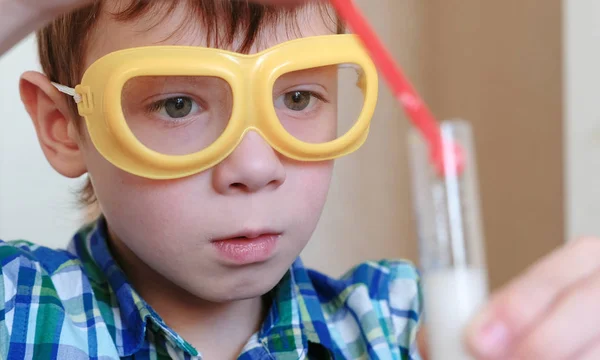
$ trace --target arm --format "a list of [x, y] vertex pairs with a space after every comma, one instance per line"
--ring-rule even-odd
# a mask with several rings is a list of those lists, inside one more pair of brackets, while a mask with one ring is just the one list
[[0, 0], [0, 56], [21, 40], [27, 35], [41, 27], [54, 18], [59, 15], [75, 9], [92, 2], [89, 0]]
[[427, 360], [429, 359], [427, 338], [427, 330], [423, 325], [417, 335], [417, 344], [422, 360]]
[[[91, 3], [94, 0], [0, 0], [0, 56], [30, 33], [35, 31], [56, 17], [60, 15]], [[252, 0], [258, 3], [273, 5], [294, 5], [302, 3], [307, 0]]]
[[251, 0], [254, 2], [267, 5], [291, 6], [301, 4], [305, 2], [316, 1], [322, 1], [320, 0]]

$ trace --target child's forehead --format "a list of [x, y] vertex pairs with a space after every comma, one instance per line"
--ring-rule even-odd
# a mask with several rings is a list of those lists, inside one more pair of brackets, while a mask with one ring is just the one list
[[[232, 41], [222, 41], [212, 28], [208, 28], [202, 21], [201, 17], [189, 17], [189, 10], [183, 1], [179, 1], [178, 5], [174, 7], [170, 16], [159, 16], [155, 13], [151, 12], [129, 21], [121, 21], [112, 16], [122, 10], [122, 1], [106, 1], [96, 27], [90, 35], [89, 45], [86, 54], [85, 69], [101, 57], [112, 52], [129, 48], [144, 46], [159, 45], [214, 46], [206, 42], [212, 37], [221, 43], [218, 47], [223, 49], [236, 51], [246, 39], [247, 32], [242, 30], [234, 34]], [[332, 34], [335, 24], [316, 7], [309, 6], [301, 9], [292, 14], [290, 18], [264, 22], [258, 32], [248, 53], [255, 53], [271, 47], [280, 43], [302, 37]]]

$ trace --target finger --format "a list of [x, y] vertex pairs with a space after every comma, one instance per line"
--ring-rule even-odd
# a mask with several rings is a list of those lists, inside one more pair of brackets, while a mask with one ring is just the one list
[[579, 283], [566, 294], [561, 296], [539, 323], [533, 326], [527, 334], [515, 343], [515, 359], [540, 359], [551, 360], [576, 359], [575, 355], [591, 345], [600, 335], [599, 325], [600, 320], [600, 273]]
[[600, 240], [592, 238], [585, 238], [570, 244], [555, 252], [532, 267], [521, 277], [512, 282], [502, 290], [495, 295], [486, 307], [476, 318], [467, 331], [467, 343], [472, 352], [481, 359], [493, 359], [502, 358], [509, 344], [537, 321], [543, 314], [547, 312], [560, 295], [573, 285], [600, 270]]
[[425, 326], [423, 326], [419, 332], [417, 334], [417, 345], [422, 360], [428, 360], [429, 358], [429, 351], [427, 337], [427, 330]]
[[[309, 2], [308, 0], [250, 0], [253, 2], [265, 5], [270, 5], [289, 6], [294, 6]], [[314, 0], [310, 0], [313, 1], [314, 3]]]
[[595, 343], [587, 349], [583, 351], [580, 355], [575, 357], [574, 359], [577, 360], [596, 360], [600, 359], [600, 341], [598, 341]]

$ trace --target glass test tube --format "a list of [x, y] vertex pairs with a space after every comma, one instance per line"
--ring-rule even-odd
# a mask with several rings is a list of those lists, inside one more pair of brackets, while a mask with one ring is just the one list
[[[428, 145], [416, 130], [412, 130], [409, 137], [409, 142], [411, 161], [413, 201], [416, 214], [420, 261], [421, 265], [424, 303], [424, 317], [428, 335], [428, 349], [431, 360], [463, 360], [470, 359], [463, 346], [463, 331], [472, 317], [487, 298], [488, 290], [484, 245], [481, 222], [476, 166], [470, 125], [463, 121], [447, 121], [440, 124], [443, 146], [444, 165], [447, 170], [443, 174], [432, 165]], [[455, 144], [460, 146], [464, 160], [464, 170], [455, 172], [457, 160], [454, 149]]]

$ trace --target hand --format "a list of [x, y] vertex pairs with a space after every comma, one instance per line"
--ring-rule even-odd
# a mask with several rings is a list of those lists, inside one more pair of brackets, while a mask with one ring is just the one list
[[92, 2], [94, 0], [0, 0], [0, 56], [11, 47], [30, 33], [41, 27], [54, 18], [63, 13], [68, 12]]
[[586, 238], [570, 244], [552, 254], [535, 265], [519, 278], [494, 295], [490, 302], [477, 318], [467, 332], [467, 344], [477, 359], [562, 360], [600, 360], [600, 239]]
[[306, 2], [310, 1], [308, 0], [250, 0], [254, 2], [267, 5], [279, 5], [288, 6], [297, 5]]
[[32, 14], [36, 17], [42, 18], [50, 20], [59, 15], [75, 9], [89, 4], [93, 2], [93, 0], [46, 0], [42, 1], [38, 0], [0, 0], [0, 6], [6, 6], [13, 9], [19, 8], [22, 12], [28, 12]]

